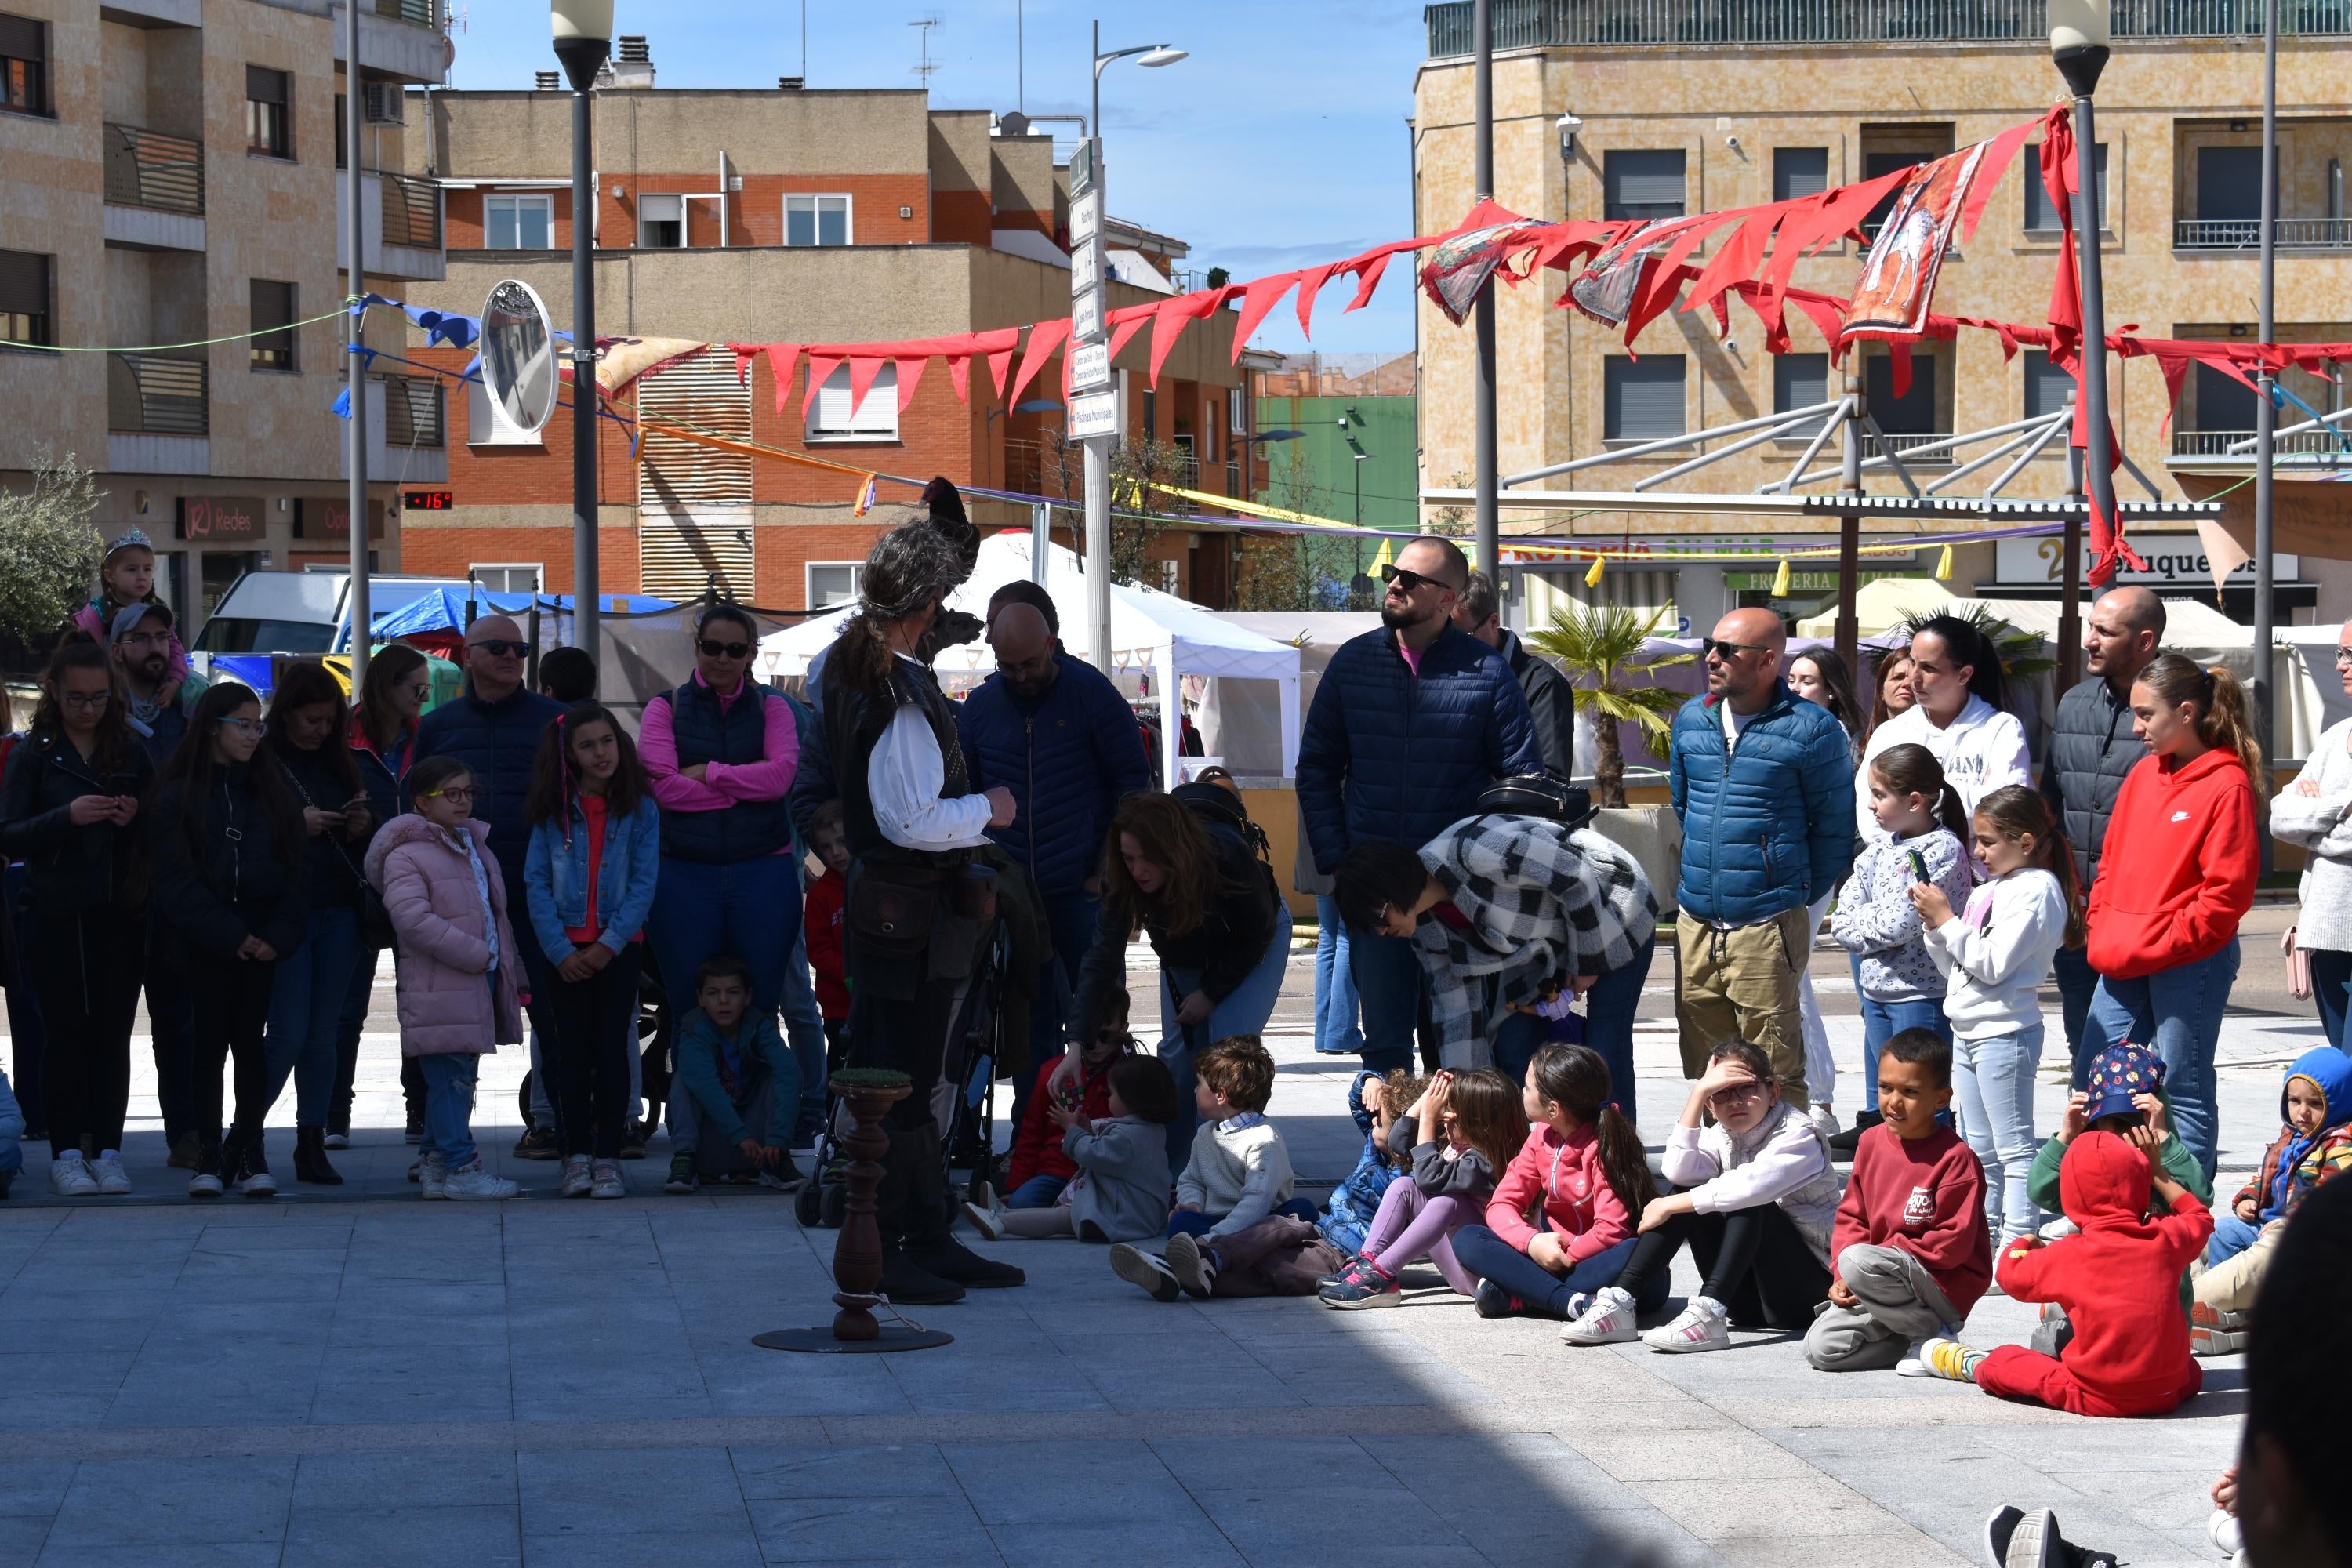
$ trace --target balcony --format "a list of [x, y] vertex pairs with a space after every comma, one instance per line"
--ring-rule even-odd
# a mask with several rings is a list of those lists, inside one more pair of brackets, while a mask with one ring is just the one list
[[206, 247], [204, 150], [199, 141], [110, 122], [103, 127], [105, 225], [106, 243], [123, 248], [204, 251]]
[[[450, 47], [438, 25], [436, 0], [361, 0], [360, 64], [363, 72], [420, 84], [439, 82], [447, 69]], [[342, 62], [345, 37], [344, 5], [331, 5], [334, 58]]]
[[[2173, 248], [2185, 251], [2258, 251], [2260, 247], [2260, 219], [2224, 219], [2177, 218]], [[2280, 218], [2275, 221], [2275, 244], [2280, 250], [2323, 250], [2352, 248], [2352, 218]]]
[[[444, 390], [438, 380], [423, 377], [389, 376], [369, 380], [365, 410], [368, 437], [368, 473], [371, 480], [399, 484], [442, 484], [448, 480]], [[339, 443], [339, 469], [348, 478], [348, 444]]]
[[205, 473], [209, 471], [208, 367], [203, 359], [146, 354], [108, 355], [109, 467], [117, 472]]
[[[364, 272], [379, 278], [436, 281], [446, 277], [441, 192], [432, 183], [394, 174], [362, 172]], [[347, 198], [347, 178], [336, 179], [338, 267], [349, 270], [348, 240], [341, 209]]]
[[[2171, 436], [2171, 456], [2175, 458], [2209, 459], [2198, 467], [2240, 467], [2252, 468], [2253, 430], [2175, 430]], [[2347, 441], [2352, 437], [2331, 430], [2314, 428], [2274, 436], [2274, 453], [2280, 457], [2342, 458], [2347, 456]], [[2308, 418], [2296, 410], [2293, 420], [2282, 419], [2282, 423], [2304, 423]]]
[[[1898, 44], [1927, 42], [2011, 42], [2047, 47], [2047, 0], [1493, 0], [1493, 37], [1496, 50], [1549, 47]], [[2112, 27], [2116, 39], [2257, 37], [2263, 30], [2263, 0], [2115, 0]], [[2281, 0], [2281, 33], [2302, 37], [2352, 36], [2352, 0]], [[1450, 0], [1425, 7], [1428, 57], [1434, 59], [1468, 56], [1472, 46], [1472, 5], [1468, 0]]]
[[1862, 442], [1863, 456], [1866, 458], [1881, 457], [1890, 449], [1910, 468], [1949, 466], [1953, 460], [1953, 450], [1948, 446], [1943, 450], [1912, 456], [1916, 448], [1951, 441], [1951, 433], [1889, 433], [1883, 441], [1877, 437], [1864, 434]]

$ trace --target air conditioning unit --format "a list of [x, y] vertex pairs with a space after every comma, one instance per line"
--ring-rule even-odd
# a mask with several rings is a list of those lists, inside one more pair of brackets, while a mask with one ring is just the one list
[[403, 90], [399, 83], [382, 81], [367, 81], [362, 84], [365, 118], [369, 123], [388, 124], [404, 124], [404, 100]]

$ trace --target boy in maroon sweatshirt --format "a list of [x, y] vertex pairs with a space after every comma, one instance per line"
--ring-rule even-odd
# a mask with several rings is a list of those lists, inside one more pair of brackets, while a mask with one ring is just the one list
[[1984, 1215], [1985, 1186], [1981, 1166], [1963, 1141], [1935, 1118], [1951, 1101], [1950, 1046], [1930, 1030], [1908, 1028], [1888, 1039], [1879, 1061], [1880, 1124], [1864, 1132], [1857, 1147], [1848, 1186], [1832, 1225], [1831, 1299], [1819, 1309], [1804, 1342], [1808, 1360], [1819, 1371], [1895, 1369], [1908, 1375], [1919, 1375], [1916, 1344], [1937, 1334], [1953, 1335], [1991, 1279], [1990, 1244]]

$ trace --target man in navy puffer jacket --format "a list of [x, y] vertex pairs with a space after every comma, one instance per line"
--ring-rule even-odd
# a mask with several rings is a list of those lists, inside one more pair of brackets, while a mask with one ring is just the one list
[[[1419, 538], [1406, 546], [1388, 568], [1381, 630], [1351, 639], [1335, 653], [1320, 681], [1304, 727], [1297, 769], [1297, 792], [1316, 868], [1328, 876], [1352, 845], [1366, 838], [1418, 846], [1475, 811], [1477, 796], [1497, 777], [1543, 772], [1525, 691], [1496, 651], [1453, 626], [1450, 616], [1468, 579], [1468, 563], [1457, 545], [1442, 538]], [[1412, 942], [1368, 931], [1350, 932], [1349, 963], [1362, 1005], [1363, 1068], [1380, 1073], [1412, 1066], [1423, 979]]]
[[1669, 772], [1672, 803], [1684, 829], [1677, 925], [1679, 1033], [1685, 1075], [1696, 1079], [1719, 1041], [1737, 1037], [1764, 1047], [1786, 1100], [1801, 1109], [1808, 1105], [1799, 1008], [1799, 982], [1813, 943], [1806, 907], [1826, 895], [1850, 866], [1853, 849], [1853, 768], [1849, 740], [1829, 710], [1798, 699], [1779, 676], [1787, 637], [1780, 619], [1767, 609], [1748, 607], [1724, 616], [1706, 645], [1706, 693], [1683, 705], [1673, 722]]
[[[1017, 805], [1013, 823], [988, 836], [1028, 868], [1046, 911], [1054, 953], [1074, 994], [1099, 911], [1096, 889], [1108, 823], [1120, 797], [1150, 785], [1150, 765], [1130, 707], [1106, 676], [1059, 649], [1056, 626], [1034, 602], [1004, 603], [992, 614], [987, 634], [999, 668], [962, 705], [958, 728], [972, 788], [1009, 787]], [[1033, 1006], [1031, 1063], [1046, 1065], [1060, 1057], [1059, 1015], [1053, 1005]], [[1044, 1001], [1058, 995], [1050, 975], [1035, 994]], [[1018, 1085], [1015, 1103], [1025, 1103], [1025, 1085]]]

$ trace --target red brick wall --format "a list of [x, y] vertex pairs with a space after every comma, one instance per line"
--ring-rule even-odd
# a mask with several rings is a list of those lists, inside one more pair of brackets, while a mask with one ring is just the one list
[[[866, 245], [921, 243], [929, 238], [932, 220], [927, 174], [745, 174], [742, 189], [729, 196], [730, 245], [778, 247], [784, 243], [782, 197], [788, 192], [847, 193], [852, 198], [852, 241]], [[715, 171], [677, 174], [606, 171], [600, 175], [600, 249], [634, 247], [637, 229], [637, 197], [643, 194], [709, 192], [717, 180]], [[691, 247], [716, 247], [719, 242], [716, 200], [688, 204], [688, 240]], [[909, 208], [911, 216], [900, 218], [900, 207]], [[561, 244], [570, 244], [568, 226]], [[616, 184], [626, 196], [614, 197]]]
[[571, 192], [567, 189], [507, 193], [451, 189], [445, 194], [444, 221], [446, 244], [452, 250], [483, 248], [483, 205], [486, 195], [501, 194], [535, 195], [551, 197], [552, 227], [551, 245], [558, 249], [569, 249], [572, 244]]
[[992, 244], [992, 232], [998, 226], [990, 196], [984, 192], [945, 191], [931, 195], [931, 240], [936, 243], [961, 243], [985, 247]]

